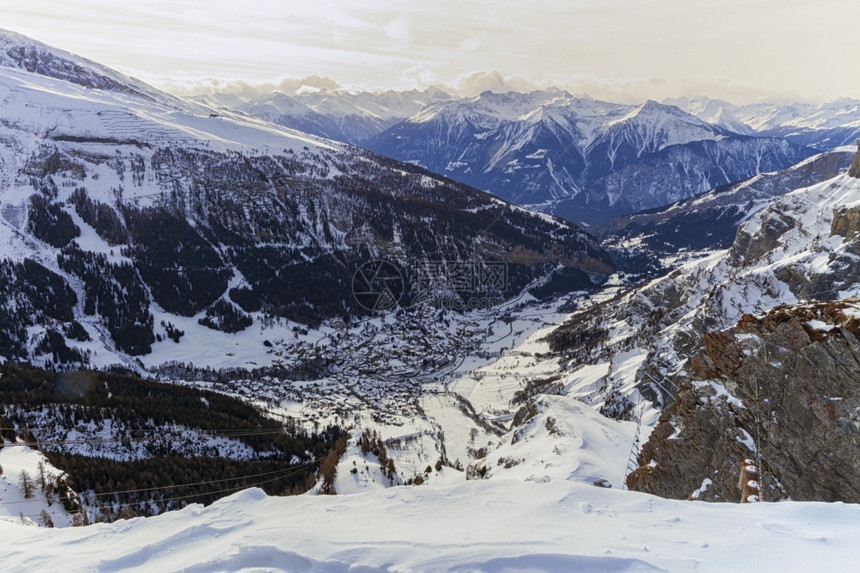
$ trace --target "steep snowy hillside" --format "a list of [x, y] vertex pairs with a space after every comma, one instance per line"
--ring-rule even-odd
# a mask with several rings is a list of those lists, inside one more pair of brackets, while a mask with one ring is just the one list
[[[568, 356], [568, 367], [584, 371], [601, 365], [604, 370], [598, 381], [605, 386], [601, 397], [611, 404], [609, 411], [631, 418], [639, 397], [630, 393], [637, 387], [657, 405], [666, 405], [676, 393], [678, 384], [689, 377], [684, 365], [699, 347], [704, 333], [733, 327], [744, 314], [765, 311], [780, 304], [815, 299], [837, 299], [860, 294], [860, 268], [857, 263], [857, 206], [860, 201], [860, 180], [844, 174], [813, 186], [786, 194], [740, 226], [731, 248], [686, 264], [670, 274], [635, 289], [620, 289], [608, 303], [597, 302], [574, 313], [572, 321], [552, 335], [552, 348]], [[629, 359], [637, 357], [632, 368]]]
[[580, 221], [605, 220], [614, 215], [660, 206], [754, 174], [786, 167], [812, 155], [812, 151], [777, 138], [750, 138], [707, 123], [672, 106], [650, 102], [634, 107], [578, 98], [554, 89], [540, 92], [496, 94], [488, 92], [474, 98], [438, 103], [363, 143], [369, 149], [405, 161], [412, 162], [492, 192], [505, 199]]
[[146, 84], [91, 61], [62, 50], [57, 49], [14, 32], [0, 29], [0, 66], [12, 68], [76, 84], [84, 87], [148, 98], [164, 98], [165, 94], [158, 93]]
[[[75, 514], [65, 508], [74, 507], [76, 503], [62, 502], [60, 498], [75, 499], [75, 493], [70, 490], [67, 481], [68, 476], [65, 472], [54, 467], [42, 453], [28, 446], [21, 439], [7, 440], [5, 435], [0, 445], [0, 522], [11, 522], [25, 526], [38, 525], [44, 527], [66, 527], [75, 523]], [[8, 429], [4, 429], [4, 434], [9, 434]]]
[[176, 99], [96, 65], [13, 34], [5, 34], [7, 66], [0, 67], [0, 165], [0, 241], [6, 254], [0, 287], [6, 302], [0, 309], [0, 356], [39, 363], [143, 366], [132, 356], [156, 356], [155, 363], [193, 361], [198, 366], [256, 367], [271, 364], [270, 343], [331, 318], [348, 319], [367, 313], [353, 294], [353, 277], [362, 264], [384, 258], [401, 278], [397, 299], [406, 306], [418, 295], [416, 272], [429, 262], [471, 265], [480, 278], [489, 264], [505, 271], [495, 283], [480, 280], [449, 288], [448, 297], [465, 297], [474, 292], [509, 299], [539, 278], [564, 266], [580, 288], [594, 285], [612, 269], [595, 241], [573, 226], [511, 206], [478, 191], [348, 146], [320, 139], [242, 115]]
[[602, 244], [622, 256], [634, 250], [638, 256], [645, 250], [653, 253], [655, 257], [674, 257], [682, 250], [698, 251], [728, 248], [734, 239], [738, 226], [764, 208], [776, 198], [794, 190], [832, 178], [846, 170], [855, 156], [854, 150], [848, 147], [814, 156], [787, 169], [757, 175], [747, 180], [723, 186], [665, 207], [617, 218], [603, 228], [593, 230], [606, 237]]

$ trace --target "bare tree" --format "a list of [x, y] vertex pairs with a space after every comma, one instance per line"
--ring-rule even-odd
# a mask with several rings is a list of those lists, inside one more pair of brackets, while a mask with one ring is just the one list
[[40, 460], [38, 463], [38, 469], [39, 474], [38, 476], [39, 482], [39, 486], [44, 492], [47, 484], [46, 477], [46, 470], [45, 466], [44, 461]]
[[39, 519], [39, 523], [42, 527], [53, 528], [54, 526], [52, 519], [46, 510], [43, 509], [40, 513]]
[[19, 477], [19, 485], [23, 494], [25, 499], [29, 499], [33, 497], [34, 484], [32, 479], [29, 474], [26, 470], [22, 470]]

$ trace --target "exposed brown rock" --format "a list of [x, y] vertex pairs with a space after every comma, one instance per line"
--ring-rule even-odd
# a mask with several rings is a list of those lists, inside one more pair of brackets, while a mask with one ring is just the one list
[[693, 382], [682, 387], [674, 403], [664, 410], [658, 424], [639, 456], [639, 468], [627, 478], [629, 488], [672, 498], [688, 498], [708, 478], [713, 482], [698, 498], [715, 501], [740, 501], [739, 476], [745, 459], [761, 455], [762, 494], [766, 501], [782, 499], [860, 502], [860, 324], [853, 314], [860, 308], [856, 299], [777, 308], [761, 318], [743, 317], [738, 326], [726, 332], [705, 336], [703, 350], [688, 363]]
[[833, 220], [831, 226], [831, 235], [838, 235], [852, 240], [860, 231], [860, 208], [856, 207], [847, 208], [843, 207], [833, 210]]
[[858, 147], [858, 151], [853, 162], [848, 171], [849, 176], [854, 177], [860, 177], [860, 139], [857, 142]]

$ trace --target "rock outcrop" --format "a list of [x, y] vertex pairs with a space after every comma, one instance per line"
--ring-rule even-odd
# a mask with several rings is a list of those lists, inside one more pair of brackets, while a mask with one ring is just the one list
[[849, 176], [854, 177], [860, 178], [860, 139], [857, 142], [858, 147], [858, 151], [853, 162], [848, 171]]
[[860, 312], [860, 299], [777, 307], [762, 317], [745, 316], [734, 329], [704, 336], [704, 348], [687, 364], [693, 381], [683, 386], [675, 401], [663, 411], [658, 424], [638, 456], [639, 467], [627, 477], [628, 488], [671, 498], [688, 498], [715, 501], [740, 501], [739, 476], [745, 459], [756, 459], [760, 463], [763, 497], [766, 502], [781, 499], [860, 502]]
[[854, 239], [860, 232], [860, 207], [842, 207], [833, 210], [833, 220], [831, 226], [831, 236], [838, 235], [848, 239]]

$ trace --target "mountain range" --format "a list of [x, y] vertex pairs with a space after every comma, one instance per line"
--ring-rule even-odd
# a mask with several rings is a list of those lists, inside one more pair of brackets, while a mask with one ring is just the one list
[[815, 148], [824, 151], [845, 145], [853, 145], [860, 136], [860, 99], [843, 98], [821, 104], [801, 103], [776, 104], [772, 103], [759, 103], [736, 105], [723, 101], [700, 96], [668, 99], [664, 103], [676, 106], [706, 121], [740, 133], [782, 137], [794, 143]]
[[636, 107], [575, 98], [563, 92], [542, 92], [527, 94], [483, 94], [474, 99], [438, 103], [363, 143], [371, 150], [406, 161], [412, 161], [478, 187], [492, 190], [504, 199], [589, 224], [618, 215], [661, 206], [729, 182], [789, 166], [812, 154], [811, 150], [780, 139], [743, 136], [705, 122], [674, 107], [650, 101]]
[[846, 171], [856, 154], [851, 148], [844, 147], [816, 155], [783, 170], [759, 174], [747, 179], [724, 185], [666, 206], [618, 217], [604, 226], [590, 229], [598, 236], [604, 237], [604, 246], [617, 253], [651, 253], [658, 257], [672, 257], [681, 252], [729, 248], [734, 240], [738, 227], [775, 199], [793, 190], [832, 178]]
[[[611, 217], [662, 206], [734, 181], [787, 167], [814, 153], [853, 143], [860, 135], [860, 102], [845, 99], [823, 104], [755, 104], [740, 106], [706, 98], [681, 98], [635, 105], [613, 104], [552, 88], [524, 93], [487, 91], [472, 97], [455, 96], [437, 88], [399, 92], [351, 92], [330, 84], [309, 81], [292, 92], [245, 98], [225, 95], [222, 103], [275, 123], [358, 145], [399, 160], [410, 162], [490, 192], [508, 201], [586, 224], [605, 222]], [[206, 101], [217, 102], [217, 96], [205, 96]]]

